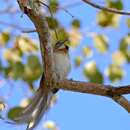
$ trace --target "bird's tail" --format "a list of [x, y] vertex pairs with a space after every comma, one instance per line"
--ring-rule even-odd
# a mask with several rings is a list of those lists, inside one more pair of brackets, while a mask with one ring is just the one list
[[51, 98], [52, 100], [53, 92], [51, 90], [47, 89], [39, 88], [36, 93], [32, 99], [31, 103], [23, 110], [19, 116], [14, 119], [15, 122], [20, 123], [28, 123], [28, 125], [27, 130], [32, 130], [39, 122], [41, 118], [45, 113], [47, 111], [50, 104]]

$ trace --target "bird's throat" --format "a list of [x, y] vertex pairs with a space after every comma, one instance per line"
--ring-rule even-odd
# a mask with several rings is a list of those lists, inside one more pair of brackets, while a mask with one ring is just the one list
[[68, 50], [65, 48], [60, 48], [62, 49], [58, 49], [54, 50], [54, 52], [67, 53], [68, 53]]

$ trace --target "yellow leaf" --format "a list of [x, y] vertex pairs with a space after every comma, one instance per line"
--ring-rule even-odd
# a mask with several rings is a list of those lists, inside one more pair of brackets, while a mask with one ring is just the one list
[[100, 53], [105, 53], [107, 51], [108, 47], [108, 39], [105, 35], [95, 34], [93, 38], [95, 45], [95, 46]]
[[70, 30], [69, 34], [70, 46], [74, 47], [78, 46], [82, 38], [82, 36], [80, 32], [76, 29], [74, 29], [74, 28]]
[[46, 129], [53, 130], [58, 130], [58, 129], [55, 123], [54, 122], [49, 120], [50, 121], [45, 122], [43, 127]]
[[104, 11], [100, 11], [97, 15], [97, 20], [98, 24], [102, 27], [106, 27], [111, 26], [117, 28], [119, 24], [120, 19], [120, 15], [114, 14]]
[[0, 35], [0, 45], [2, 45], [2, 46], [6, 44], [7, 44], [8, 40], [9, 42], [10, 36], [9, 32], [2, 32]]
[[17, 51], [12, 51], [11, 49], [6, 49], [8, 50], [5, 50], [4, 54], [4, 58], [7, 60], [17, 61], [15, 62], [20, 61], [21, 61], [21, 58]]
[[19, 37], [21, 38], [17, 38], [18, 42], [20, 48], [23, 53], [30, 53], [38, 51], [38, 48], [35, 42], [27, 37]]
[[90, 82], [99, 83], [103, 83], [103, 79], [104, 81], [103, 76], [99, 69], [98, 69], [95, 61], [91, 61], [86, 64], [85, 65], [84, 70], [84, 74], [87, 79], [89, 79]]
[[91, 72], [89, 73], [94, 74], [96, 70], [97, 66], [95, 61], [91, 61], [86, 64], [85, 65], [85, 69], [88, 73]]
[[124, 52], [118, 51], [117, 51], [112, 54], [112, 58], [114, 63], [120, 65], [124, 64], [126, 62], [126, 58], [124, 54], [122, 53]]
[[30, 100], [26, 98], [24, 100], [23, 98], [20, 104], [21, 107], [25, 107], [29, 104]]
[[83, 50], [83, 55], [88, 57], [92, 57], [93, 53], [92, 49], [89, 47], [84, 47]]
[[81, 62], [82, 62], [82, 58], [79, 56], [78, 55], [75, 59], [75, 65], [76, 67], [80, 66]]
[[124, 71], [121, 66], [120, 66], [116, 64], [112, 64], [106, 69], [105, 73], [109, 78], [112, 82], [116, 82], [122, 79], [125, 73], [124, 72]]
[[0, 101], [0, 111], [3, 111], [4, 110], [6, 106], [4, 102]]
[[111, 26], [117, 28], [119, 25], [120, 17], [122, 16], [115, 14], [114, 13], [111, 21]]

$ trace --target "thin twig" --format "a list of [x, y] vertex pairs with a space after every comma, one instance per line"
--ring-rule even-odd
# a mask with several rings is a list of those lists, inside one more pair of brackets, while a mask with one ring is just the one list
[[26, 30], [28, 29], [24, 30], [21, 32], [26, 33], [33, 33], [37, 32], [36, 29], [34, 29]]
[[58, 9], [62, 9], [64, 11], [73, 18], [75, 17], [68, 11], [68, 10], [63, 7], [58, 7]]
[[109, 12], [122, 15], [130, 15], [130, 12], [117, 10], [117, 9], [105, 7], [92, 2], [89, 0], [81, 0], [83, 1], [91, 6], [95, 8]]

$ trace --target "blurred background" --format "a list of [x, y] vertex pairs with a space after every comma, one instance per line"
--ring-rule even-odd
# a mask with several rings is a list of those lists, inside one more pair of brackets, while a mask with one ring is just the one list
[[[50, 29], [52, 44], [59, 40], [63, 40], [69, 37], [70, 55], [72, 68], [68, 77], [68, 79], [105, 84], [111, 84], [115, 86], [127, 85], [130, 84], [130, 33], [130, 20], [129, 16], [123, 16], [102, 11], [94, 8], [79, 0], [44, 0], [43, 2], [49, 6], [54, 17], [52, 17], [47, 7], [42, 5], [42, 10], [45, 15], [47, 21]], [[27, 16], [20, 11], [16, 0], [0, 0], [0, 130], [22, 130], [26, 128], [26, 125], [17, 125], [8, 123], [6, 120], [13, 119], [20, 110], [21, 108], [26, 106], [30, 100], [29, 99], [34, 93], [38, 87], [40, 77], [43, 71], [38, 36], [32, 23]], [[62, 90], [53, 98], [50, 110], [47, 113], [39, 125], [35, 130], [110, 130], [129, 130], [130, 116], [126, 111], [117, 104], [108, 98], [88, 94], [76, 93]], [[92, 0], [94, 3], [119, 10], [130, 11], [129, 0]], [[58, 39], [56, 36], [56, 31], [58, 35]], [[125, 96], [130, 99], [129, 95]]]

